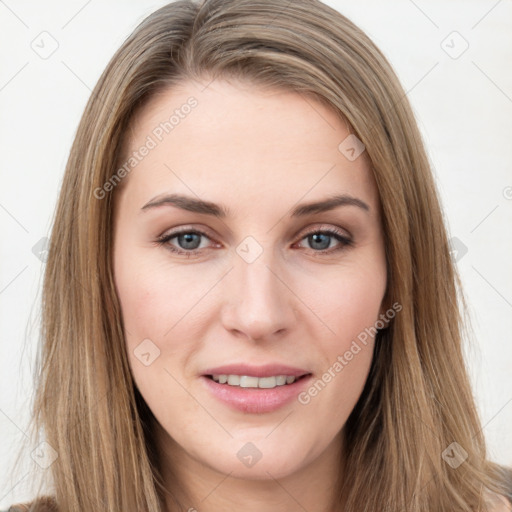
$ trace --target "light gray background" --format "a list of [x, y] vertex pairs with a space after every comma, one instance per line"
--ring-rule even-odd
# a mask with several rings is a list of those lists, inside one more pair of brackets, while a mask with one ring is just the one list
[[[363, 28], [391, 61], [411, 101], [433, 165], [451, 234], [468, 249], [458, 262], [469, 303], [475, 337], [466, 351], [475, 393], [492, 459], [512, 466], [512, 440], [509, 433], [512, 422], [512, 228], [512, 1], [399, 0], [395, 2], [332, 0], [327, 2]], [[68, 153], [83, 108], [98, 77], [117, 48], [143, 18], [165, 3], [152, 1], [28, 1], [0, 0], [0, 167], [1, 171], [0, 208], [1, 243], [0, 248], [0, 508], [30, 496], [28, 487], [35, 472], [42, 471], [26, 454], [24, 472], [11, 474], [12, 460], [23, 438], [32, 391], [31, 375], [38, 329], [41, 276], [45, 265], [31, 250], [48, 232]], [[59, 46], [51, 56], [44, 55], [54, 44]]]

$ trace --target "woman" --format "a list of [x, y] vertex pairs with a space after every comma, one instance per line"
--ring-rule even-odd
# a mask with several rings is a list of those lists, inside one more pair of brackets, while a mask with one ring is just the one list
[[144, 20], [114, 56], [97, 85], [86, 108], [71, 151], [56, 212], [44, 282], [41, 372], [34, 409], [34, 432], [45, 431], [41, 450], [53, 488], [32, 503], [32, 510], [156, 511], [214, 511], [241, 506], [244, 510], [377, 511], [504, 511], [512, 497], [507, 470], [487, 460], [485, 444], [462, 355], [457, 277], [428, 160], [407, 98], [388, 62], [368, 37], [345, 17], [318, 1], [206, 1], [200, 4], [182, 0], [162, 8]]

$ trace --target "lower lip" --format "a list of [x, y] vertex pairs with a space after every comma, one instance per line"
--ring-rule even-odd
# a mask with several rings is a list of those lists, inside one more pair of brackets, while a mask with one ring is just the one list
[[210, 392], [218, 399], [232, 408], [245, 413], [259, 414], [272, 412], [281, 408], [293, 401], [304, 388], [313, 376], [309, 375], [301, 378], [293, 383], [268, 389], [260, 388], [244, 388], [237, 386], [231, 386], [227, 384], [221, 384], [206, 376], [200, 377]]

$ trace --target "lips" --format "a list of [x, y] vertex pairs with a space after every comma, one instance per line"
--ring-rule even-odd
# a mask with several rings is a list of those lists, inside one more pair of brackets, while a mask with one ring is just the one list
[[232, 409], [247, 413], [257, 414], [268, 413], [279, 409], [291, 403], [310, 381], [312, 374], [304, 369], [278, 364], [271, 364], [263, 366], [254, 366], [242, 364], [232, 364], [207, 369], [200, 377], [207, 391], [220, 401]]

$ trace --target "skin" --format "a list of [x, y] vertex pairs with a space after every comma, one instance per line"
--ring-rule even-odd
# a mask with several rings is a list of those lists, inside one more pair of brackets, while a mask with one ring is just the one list
[[[281, 363], [309, 370], [317, 380], [351, 345], [352, 341], [385, 311], [386, 263], [378, 194], [366, 153], [350, 162], [337, 147], [351, 133], [335, 113], [318, 102], [290, 91], [264, 89], [242, 82], [215, 80], [210, 85], [189, 81], [154, 96], [133, 121], [127, 144], [128, 154], [140, 147], [155, 128], [193, 95], [199, 104], [133, 169], [116, 192], [114, 219], [114, 274], [126, 335], [126, 347], [135, 383], [156, 418], [155, 434], [168, 490], [180, 499], [185, 509], [206, 512], [240, 508], [247, 510], [297, 511], [299, 504], [307, 510], [332, 512], [333, 489], [343, 455], [342, 430], [361, 393], [369, 372], [374, 344], [373, 338], [306, 406], [296, 400], [272, 413], [248, 414], [230, 409], [205, 388], [201, 375], [206, 368], [234, 362], [254, 364]], [[163, 193], [178, 193], [224, 205], [233, 214], [223, 220], [168, 205], [141, 210], [146, 203]], [[302, 218], [291, 218], [289, 214], [296, 205], [324, 199], [334, 194], [349, 194], [367, 203], [369, 211], [350, 204]], [[177, 237], [160, 246], [155, 240], [181, 227], [204, 231], [207, 236], [198, 238], [199, 255], [188, 257], [170, 252], [169, 245], [186, 252], [186, 241]], [[235, 251], [248, 235], [255, 239], [263, 253], [250, 264]], [[161, 351], [148, 367], [140, 362], [134, 351], [147, 338]], [[263, 454], [256, 464], [247, 468], [236, 454], [249, 441]], [[307, 235], [336, 227], [354, 243], [347, 245], [328, 235], [315, 244]], [[168, 511], [176, 510], [168, 499]]]

